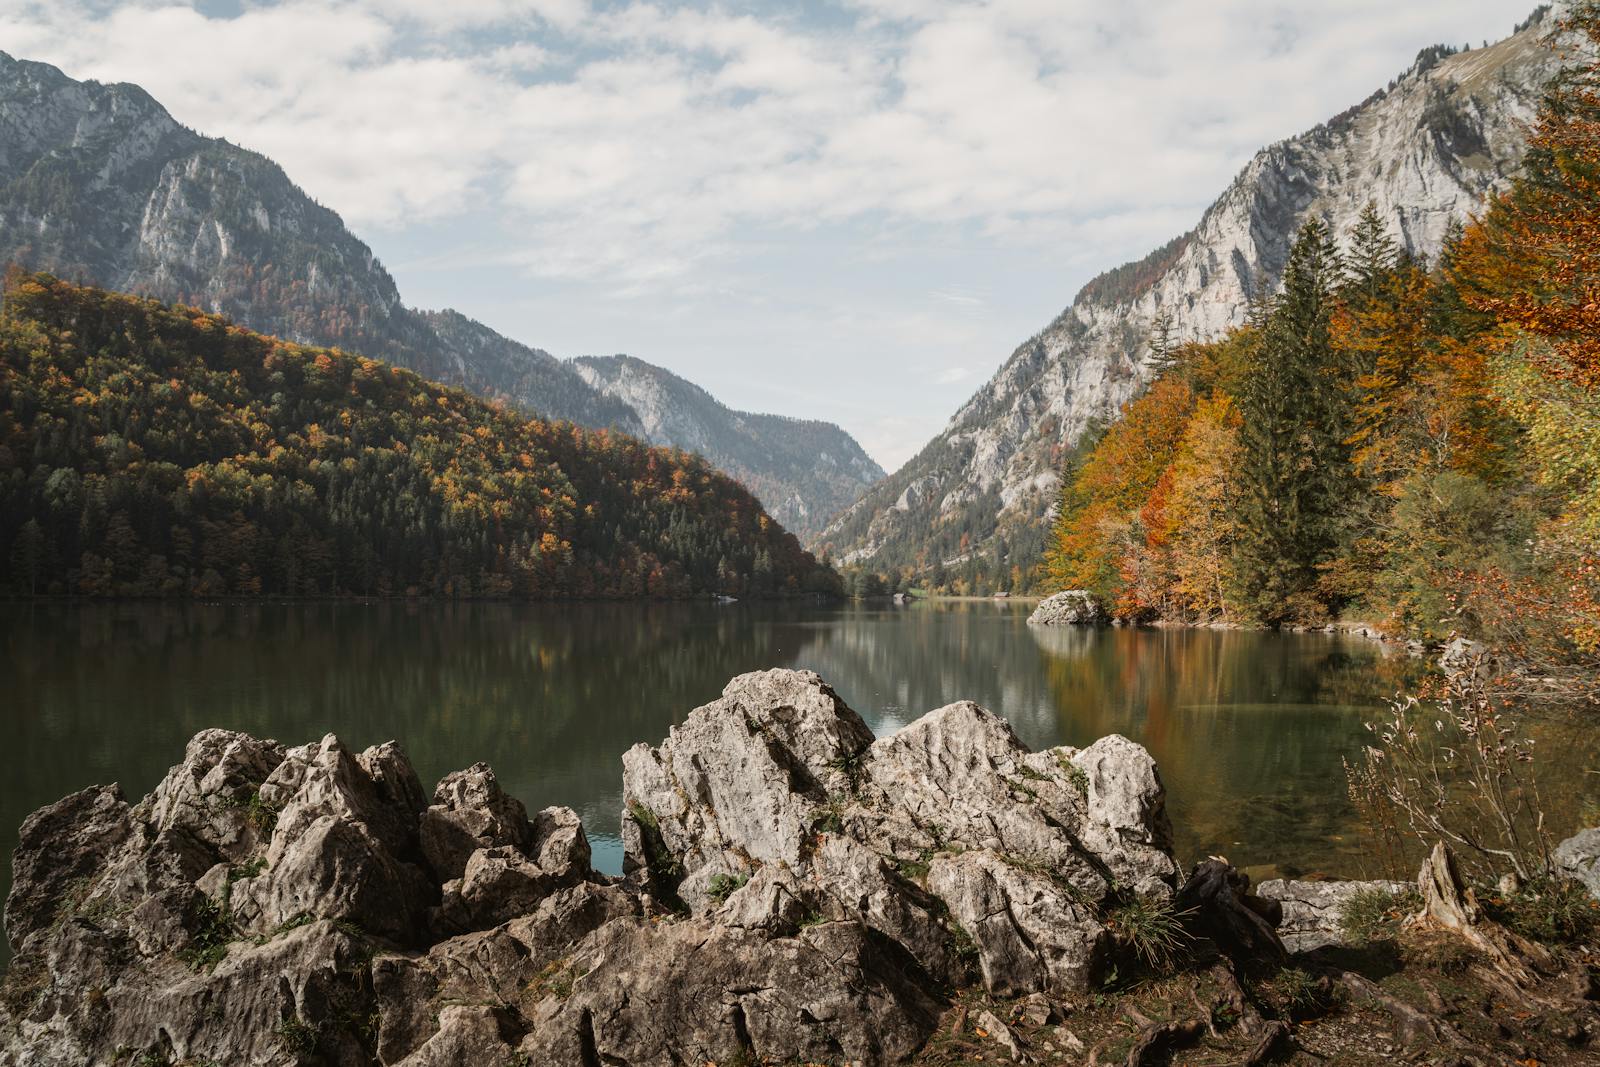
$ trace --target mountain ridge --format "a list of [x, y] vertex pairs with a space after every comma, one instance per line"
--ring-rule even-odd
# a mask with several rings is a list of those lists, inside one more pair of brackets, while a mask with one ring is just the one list
[[1458, 52], [1425, 48], [1406, 73], [1325, 123], [1260, 149], [1188, 231], [1145, 256], [1093, 278], [1049, 324], [1022, 343], [918, 454], [830, 523], [811, 545], [832, 551], [839, 560], [882, 570], [968, 564], [981, 558], [991, 579], [1038, 560], [1059, 488], [1060, 464], [1094, 426], [1111, 420], [1153, 374], [1149, 335], [1159, 313], [1169, 316], [1175, 341], [1211, 338], [1242, 322], [1252, 297], [1276, 287], [1292, 236], [1302, 220], [1314, 210], [1342, 235], [1370, 199], [1390, 222], [1402, 246], [1415, 255], [1436, 256], [1450, 223], [1505, 186], [1521, 161], [1523, 129], [1559, 60], [1543, 45], [1552, 17], [1542, 9], [1508, 38], [1484, 48]]
[[[346, 348], [541, 416], [644, 437], [643, 422], [626, 404], [588, 384], [569, 361], [507, 337], [455, 310], [425, 311], [409, 307], [380, 259], [333, 212], [310, 197], [270, 158], [183, 126], [147, 91], [132, 84], [77, 81], [57, 68], [0, 53], [0, 259], [115, 290], [193, 305], [256, 330], [302, 343]], [[807, 472], [764, 468], [761, 450], [706, 455], [715, 466], [742, 470], [779, 522], [795, 522], [802, 537], [816, 532], [822, 520], [847, 504], [882, 472], [844, 430], [827, 423], [830, 451], [859, 462], [808, 479]], [[792, 452], [812, 436], [809, 431], [796, 442], [775, 442], [772, 452]], [[787, 432], [788, 422], [770, 422], [766, 432]], [[654, 443], [689, 448], [685, 440], [665, 439]], [[725, 439], [711, 427], [708, 439]]]

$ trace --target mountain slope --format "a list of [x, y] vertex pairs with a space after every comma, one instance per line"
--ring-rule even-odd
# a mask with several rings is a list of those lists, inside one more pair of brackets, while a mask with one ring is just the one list
[[651, 448], [623, 435], [528, 419], [373, 359], [282, 342], [189, 309], [67, 284], [45, 274], [13, 278], [0, 322], [0, 572], [0, 592], [151, 596], [431, 594], [547, 598], [786, 594], [830, 590], [838, 580], [767, 516], [749, 491], [687, 452]]
[[814, 544], [831, 548], [843, 563], [860, 561], [879, 569], [981, 558], [991, 573], [1034, 563], [1059, 486], [1057, 469], [1070, 448], [1096, 420], [1110, 420], [1152, 375], [1148, 337], [1159, 314], [1169, 315], [1176, 339], [1210, 338], [1243, 321], [1252, 296], [1275, 290], [1294, 234], [1306, 216], [1317, 214], [1343, 235], [1369, 200], [1375, 203], [1410, 253], [1435, 256], [1449, 226], [1505, 187], [1520, 163], [1526, 126], [1558, 58], [1543, 44], [1552, 20], [1543, 13], [1497, 45], [1458, 54], [1431, 48], [1396, 82], [1329, 122], [1260, 151], [1188, 234], [1089, 283], [1062, 314], [1019, 348], [919, 454], [831, 523]]
[[[0, 260], [117, 290], [191, 304], [270, 334], [309, 344], [336, 346], [385, 360], [541, 416], [643, 436], [643, 420], [629, 405], [589, 384], [570, 363], [514, 341], [454, 311], [419, 312], [404, 305], [395, 283], [367, 246], [347, 230], [337, 214], [311, 201], [272, 160], [181, 126], [150, 96], [138, 87], [75, 81], [50, 65], [19, 61], [0, 52]], [[862, 461], [810, 470], [792, 461], [814, 442], [817, 424], [767, 417], [745, 424], [754, 445], [711, 460], [737, 460], [740, 474], [777, 515], [809, 534], [882, 474], [843, 431], [829, 426], [830, 451]], [[687, 448], [726, 437], [720, 413], [704, 428], [681, 412], [655, 443]]]
[[572, 363], [578, 374], [597, 390], [623, 404], [641, 420], [643, 436], [654, 444], [672, 444], [700, 453], [718, 467], [744, 483], [764, 501], [774, 518], [803, 538], [819, 532], [825, 522], [855, 501], [864, 487], [884, 477], [884, 472], [848, 434], [833, 424], [730, 410], [697, 386], [661, 368], [627, 356], [580, 357]]

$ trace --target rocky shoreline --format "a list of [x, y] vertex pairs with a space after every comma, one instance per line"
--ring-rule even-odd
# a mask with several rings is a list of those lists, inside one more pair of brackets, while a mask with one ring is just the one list
[[130, 805], [115, 785], [86, 789], [35, 813], [23, 824], [4, 920], [15, 958], [0, 990], [0, 1064], [400, 1064], [581, 1065], [816, 1063], [1075, 1062], [1113, 1047], [1094, 1019], [1131, 975], [1157, 979], [1149, 928], [1178, 941], [1207, 996], [1242, 999], [1224, 1023], [1144, 1019], [1117, 1060], [1130, 1063], [1189, 1040], [1291, 1052], [1290, 1029], [1247, 984], [1257, 963], [1281, 972], [1290, 953], [1342, 944], [1338, 897], [1372, 888], [1345, 883], [1267, 883], [1258, 894], [1224, 860], [1206, 860], [1185, 875], [1175, 860], [1160, 773], [1144, 748], [1115, 734], [1083, 749], [1027, 750], [1004, 721], [971, 703], [950, 704], [879, 740], [816, 674], [779, 670], [739, 676], [656, 746], [637, 745], [624, 756], [623, 877], [595, 873], [579, 817], [564, 807], [528, 814], [484, 763], [447, 775], [428, 796], [396, 744], [354, 752], [334, 737], [293, 748], [225, 730], [202, 731], [152, 794]]

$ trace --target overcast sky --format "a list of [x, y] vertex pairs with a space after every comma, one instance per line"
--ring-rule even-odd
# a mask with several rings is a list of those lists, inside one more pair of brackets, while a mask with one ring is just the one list
[[566, 0], [294, 0], [284, 3], [0, 0], [0, 48], [84, 78], [140, 83], [187, 125], [267, 154], [371, 244], [415, 306], [452, 306], [517, 339], [562, 355], [625, 352], [680, 372], [732, 406], [838, 421], [891, 471], [922, 445], [1022, 341], [1047, 323], [1087, 279], [1186, 230], [1257, 148], [1327, 119], [1386, 83], [1426, 45], [1501, 38], [1533, 5], [1503, 0], [1126, 0], [848, 0], [811, 4], [678, 4]]

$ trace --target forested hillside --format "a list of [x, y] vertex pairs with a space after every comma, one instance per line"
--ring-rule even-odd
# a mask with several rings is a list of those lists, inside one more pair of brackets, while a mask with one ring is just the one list
[[553, 598], [787, 594], [832, 590], [837, 579], [763, 512], [753, 495], [694, 455], [645, 445], [617, 434], [528, 419], [377, 360], [262, 337], [201, 311], [70, 285], [45, 274], [11, 276], [0, 321], [0, 545], [5, 591], [16, 594], [212, 596], [406, 594]]
[[[539, 417], [649, 437], [654, 444], [696, 450], [756, 492], [769, 512], [808, 535], [884, 473], [838, 426], [772, 417], [747, 417], [736, 436], [724, 433], [720, 414], [696, 403], [692, 410], [651, 412], [652, 433], [629, 403], [588, 383], [573, 363], [509, 338], [456, 311], [420, 311], [406, 305], [389, 271], [335, 212], [309, 198], [275, 162], [257, 153], [183, 127], [154, 99], [137, 86], [73, 80], [51, 65], [17, 60], [0, 51], [0, 263], [47, 271], [71, 281], [193, 305], [265, 333], [302, 343], [335, 346], [391, 363]], [[654, 375], [703, 392], [651, 365], [633, 361]], [[711, 424], [699, 425], [695, 413], [710, 413]]]
[[570, 366], [601, 395], [637, 417], [646, 440], [659, 445], [671, 444], [700, 453], [752, 490], [775, 518], [804, 539], [816, 534], [828, 520], [858, 499], [867, 486], [884, 477], [884, 472], [848, 433], [831, 423], [729, 409], [702, 388], [657, 366], [627, 356], [577, 357]]
[[[1436, 640], [1458, 631], [1482, 637], [1553, 678], [1596, 679], [1600, 665], [1600, 67], [1590, 66], [1558, 77], [1539, 113], [1524, 172], [1480, 219], [1452, 232], [1434, 263], [1404, 255], [1378, 212], [1369, 209], [1346, 236], [1314, 218], [1303, 226], [1288, 258], [1281, 295], [1257, 303], [1248, 325], [1213, 343], [1181, 345], [1164, 354], [1161, 374], [1066, 479], [1049, 569], [1057, 586], [1090, 588], [1106, 598], [1120, 617], [1311, 624], [1339, 614], [1375, 619], [1393, 631]], [[1586, 7], [1578, 27], [1600, 46], [1600, 15]]]

